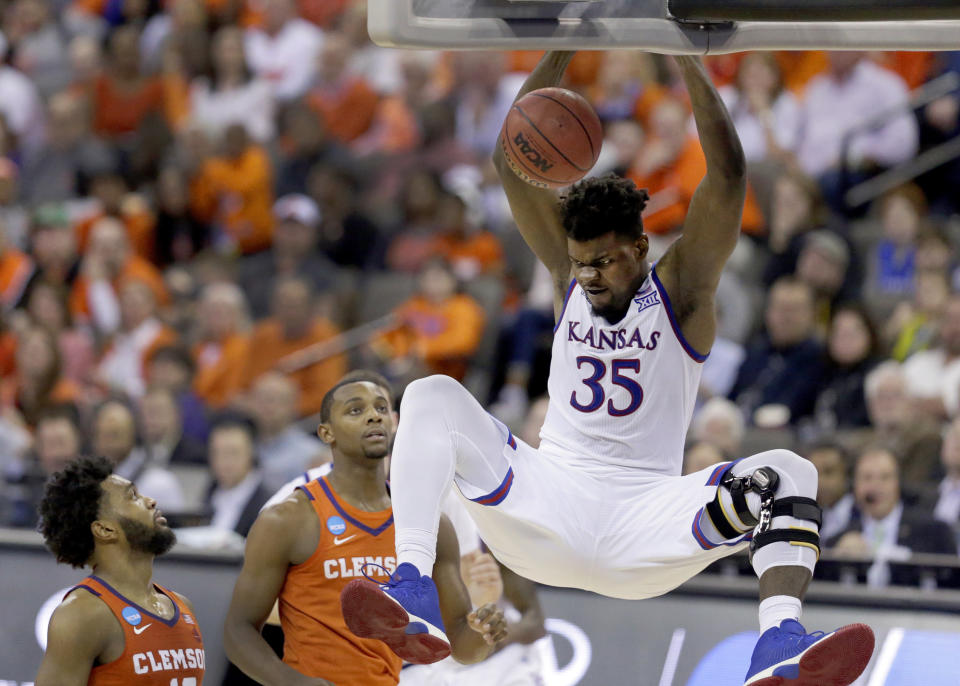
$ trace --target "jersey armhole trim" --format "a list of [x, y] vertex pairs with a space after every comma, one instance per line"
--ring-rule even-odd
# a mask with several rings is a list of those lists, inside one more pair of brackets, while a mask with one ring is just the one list
[[576, 284], [576, 279], [572, 279], [566, 293], [561, 310], [558, 316], [553, 330], [554, 334], [558, 331], [564, 316], [566, 308], [573, 291]]
[[657, 276], [656, 267], [651, 270], [652, 279], [663, 300], [669, 322], [677, 339], [688, 356], [696, 362], [703, 363], [707, 358], [710, 353], [702, 354], [695, 350], [689, 343], [684, 336], [672, 306], [669, 295]]

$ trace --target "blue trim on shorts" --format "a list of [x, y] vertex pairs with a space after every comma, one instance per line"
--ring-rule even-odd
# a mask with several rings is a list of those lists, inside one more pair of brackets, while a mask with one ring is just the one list
[[513, 483], [514, 475], [512, 467], [510, 467], [507, 472], [503, 480], [497, 488], [489, 494], [475, 498], [469, 499], [473, 502], [487, 506], [494, 506], [500, 504], [508, 495]]

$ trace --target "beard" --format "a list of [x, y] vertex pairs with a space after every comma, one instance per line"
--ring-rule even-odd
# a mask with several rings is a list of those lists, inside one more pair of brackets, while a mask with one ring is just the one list
[[632, 301], [632, 294], [622, 302], [616, 302], [600, 307], [595, 306], [590, 302], [590, 307], [593, 313], [607, 321], [609, 324], [614, 325], [620, 322], [628, 312]]
[[157, 525], [150, 527], [142, 523], [126, 517], [119, 517], [118, 521], [126, 537], [132, 551], [151, 554], [157, 556], [163, 555], [171, 549], [176, 541], [176, 536], [172, 529], [166, 526]]

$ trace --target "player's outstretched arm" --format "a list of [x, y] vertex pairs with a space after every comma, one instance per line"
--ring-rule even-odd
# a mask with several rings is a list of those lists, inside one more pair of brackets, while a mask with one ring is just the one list
[[[538, 258], [549, 270], [555, 282], [555, 310], [558, 314], [570, 279], [570, 264], [567, 250], [566, 235], [560, 220], [557, 195], [554, 191], [535, 187], [523, 181], [510, 168], [498, 143], [493, 155], [493, 160], [508, 199], [514, 219], [523, 238]], [[548, 52], [527, 79], [518, 93], [517, 99], [534, 90], [557, 85], [574, 54], [573, 52]]]
[[518, 575], [498, 561], [503, 582], [504, 596], [521, 614], [520, 620], [508, 624], [507, 636], [501, 646], [513, 643], [524, 644], [531, 644], [546, 635], [545, 620], [536, 591], [536, 585], [531, 581]]
[[310, 520], [305, 514], [315, 517], [299, 499], [289, 499], [263, 511], [254, 524], [246, 540], [244, 564], [236, 583], [224, 627], [224, 646], [228, 658], [247, 675], [259, 683], [268, 685], [333, 686], [331, 682], [321, 679], [306, 677], [282, 662], [260, 633], [263, 624], [269, 615], [283, 585], [289, 565], [305, 561], [299, 548], [307, 546], [300, 540], [309, 529]]
[[732, 121], [700, 59], [694, 56], [677, 56], [677, 60], [689, 91], [695, 120], [707, 165], [707, 172], [694, 194], [689, 206], [681, 237], [670, 248], [658, 264], [657, 271], [671, 299], [687, 340], [700, 352], [707, 352], [712, 345], [716, 326], [713, 299], [724, 265], [737, 244], [746, 190], [746, 163], [741, 144]]
[[461, 576], [459, 545], [454, 528], [445, 515], [441, 515], [437, 541], [437, 557], [433, 571], [433, 578], [438, 590], [441, 613], [453, 656], [459, 662], [466, 664], [480, 662], [490, 655], [496, 645], [506, 637], [506, 623], [501, 610], [492, 604], [484, 605], [474, 612], [468, 591]]
[[[49, 622], [46, 651], [35, 680], [36, 686], [86, 686], [95, 661], [104, 651], [111, 639], [111, 635], [122, 631], [107, 606], [84, 591], [76, 591], [55, 610]], [[122, 642], [122, 632], [118, 638]]]

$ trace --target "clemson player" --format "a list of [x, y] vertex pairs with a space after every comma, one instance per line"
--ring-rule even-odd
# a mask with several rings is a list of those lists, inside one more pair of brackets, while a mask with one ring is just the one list
[[[386, 463], [395, 429], [389, 390], [380, 376], [361, 371], [345, 376], [327, 393], [322, 402], [319, 435], [333, 450], [333, 467], [329, 473], [298, 487], [293, 495], [261, 512], [247, 539], [244, 565], [237, 581], [225, 625], [224, 641], [227, 655], [245, 674], [262, 684], [328, 686], [382, 686], [398, 684], [401, 661], [386, 643], [368, 638], [359, 638], [346, 627], [341, 611], [341, 591], [352, 581], [365, 578], [385, 583], [396, 569], [392, 510], [386, 482]], [[459, 549], [453, 527], [443, 518], [435, 576], [439, 589], [441, 610], [454, 655], [463, 662], [482, 661], [505, 635], [505, 622], [499, 609], [489, 604], [474, 612], [461, 577]], [[430, 634], [400, 633], [386, 638], [408, 655], [433, 660]], [[284, 652], [282, 661], [259, 633], [277, 600], [281, 624], [284, 634]]]
[[94, 573], [68, 592], [50, 619], [47, 649], [35, 681], [37, 686], [195, 686], [202, 684], [205, 662], [203, 643], [191, 604], [182, 596], [152, 582], [153, 560], [171, 549], [176, 537], [152, 499], [140, 495], [132, 482], [112, 474], [112, 465], [103, 458], [78, 458], [51, 478], [40, 506], [42, 535], [58, 560], [79, 567], [90, 564]]

